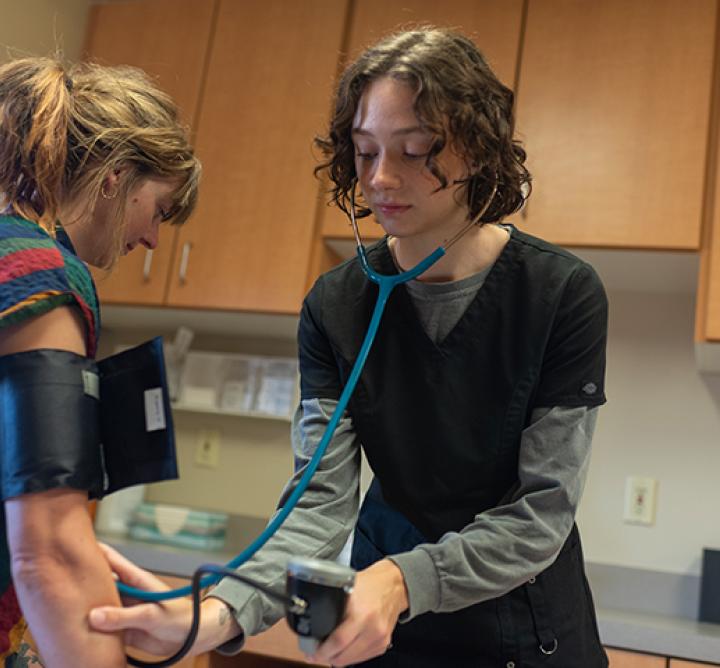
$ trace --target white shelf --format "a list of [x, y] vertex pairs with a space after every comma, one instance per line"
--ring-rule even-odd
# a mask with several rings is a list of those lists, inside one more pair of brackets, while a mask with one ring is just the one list
[[292, 422], [292, 417], [285, 415], [276, 415], [254, 411], [234, 412], [220, 409], [216, 407], [200, 404], [193, 404], [182, 402], [175, 402], [171, 404], [173, 411], [201, 413], [234, 417], [238, 417], [269, 420], [275, 421]]

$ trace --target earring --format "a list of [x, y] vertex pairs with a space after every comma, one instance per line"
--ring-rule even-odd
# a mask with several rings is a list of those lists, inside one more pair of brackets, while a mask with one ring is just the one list
[[101, 196], [105, 199], [115, 199], [117, 196], [118, 192], [117, 190], [111, 195], [106, 192], [104, 182], [101, 186]]

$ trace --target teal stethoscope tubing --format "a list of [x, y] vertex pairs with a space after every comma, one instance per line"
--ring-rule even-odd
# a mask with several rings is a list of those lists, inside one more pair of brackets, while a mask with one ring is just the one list
[[[283, 523], [307, 488], [335, 432], [357, 383], [377, 333], [388, 298], [396, 286], [415, 279], [426, 271], [445, 254], [447, 249], [469, 230], [479, 222], [494, 197], [497, 186], [495, 186], [486, 204], [477, 216], [457, 233], [451, 240], [439, 247], [411, 269], [395, 275], [384, 275], [377, 272], [370, 266], [359, 233], [355, 217], [355, 187], [351, 190], [350, 217], [357, 244], [357, 253], [363, 270], [369, 279], [379, 286], [379, 292], [367, 332], [352, 370], [320, 442], [298, 484], [282, 508], [261, 533], [245, 550], [226, 565], [227, 569], [236, 569], [247, 561], [259, 551]], [[157, 602], [186, 596], [192, 593], [192, 586], [160, 592], [147, 592], [118, 582], [117, 587], [122, 595], [149, 602]], [[223, 578], [219, 575], [210, 575], [200, 581], [201, 588], [211, 586]]]
[[[398, 285], [414, 279], [424, 272], [445, 254], [445, 249], [440, 247], [410, 270], [391, 276], [385, 276], [377, 273], [369, 266], [364, 248], [357, 250], [368, 278], [379, 285], [379, 292], [369, 326], [359, 353], [347, 382], [321, 440], [313, 456], [295, 489], [281, 509], [256, 539], [240, 554], [225, 566], [231, 569], [237, 568], [251, 558], [273, 535], [283, 523], [307, 488], [337, 428], [339, 421], [345, 410], [359, 378], [377, 332], [386, 303], [393, 289]], [[189, 595], [192, 591], [192, 586], [161, 592], [147, 592], [118, 583], [118, 590], [123, 595], [150, 602], [156, 602]], [[201, 587], [205, 588], [218, 582], [222, 576], [211, 575], [201, 579]]]

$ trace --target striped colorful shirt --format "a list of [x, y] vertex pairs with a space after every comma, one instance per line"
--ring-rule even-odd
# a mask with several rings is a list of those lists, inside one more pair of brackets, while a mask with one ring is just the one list
[[[0, 337], [4, 327], [22, 322], [28, 318], [45, 313], [59, 306], [73, 305], [79, 308], [86, 326], [86, 344], [88, 356], [95, 357], [100, 326], [99, 306], [92, 276], [84, 262], [78, 258], [66, 233], [59, 227], [55, 239], [36, 223], [17, 217], [0, 215]], [[5, 659], [18, 650], [25, 630], [25, 626], [11, 580], [9, 551], [6, 539], [4, 512], [0, 506], [0, 662], [5, 666]]]
[[67, 235], [60, 227], [55, 240], [36, 223], [16, 217], [0, 216], [0, 327], [12, 325], [33, 316], [39, 315], [61, 305], [75, 305], [79, 307], [87, 327], [87, 352], [90, 357], [95, 355], [100, 325], [99, 307], [92, 277], [85, 263], [77, 257]]

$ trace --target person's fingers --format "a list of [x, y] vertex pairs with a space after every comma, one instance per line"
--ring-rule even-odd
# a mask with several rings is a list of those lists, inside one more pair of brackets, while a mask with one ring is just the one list
[[[339, 668], [363, 662], [380, 655], [387, 651], [388, 643], [376, 634], [369, 632], [361, 631], [352, 641], [343, 647], [337, 652], [326, 657], [323, 660]], [[317, 658], [317, 652], [315, 656]]]
[[119, 552], [104, 542], [98, 541], [98, 545], [101, 550], [111, 565], [116, 562], [125, 562], [129, 561]]
[[103, 543], [99, 543], [99, 546], [109, 563], [112, 570], [124, 584], [136, 588], [148, 591], [165, 591], [170, 588], [158, 578], [151, 573], [137, 566], [111, 547]]
[[354, 619], [345, 619], [317, 649], [312, 658], [320, 662], [333, 663], [336, 656], [340, 655], [351, 645], [356, 642], [362, 631], [362, 627], [358, 625]]
[[152, 627], [161, 613], [161, 609], [156, 604], [142, 604], [136, 606], [125, 608], [110, 606], [99, 607], [91, 610], [88, 617], [90, 626], [95, 630], [106, 632], [134, 629], [148, 629]]
[[362, 662], [386, 652], [391, 640], [392, 627], [388, 626], [382, 615], [378, 614], [373, 610], [368, 610], [351, 595], [348, 602], [345, 618], [318, 648], [312, 657], [315, 661], [329, 663], [335, 666], [345, 666]]

